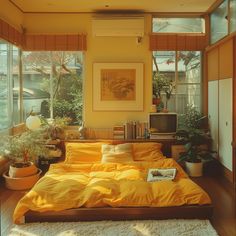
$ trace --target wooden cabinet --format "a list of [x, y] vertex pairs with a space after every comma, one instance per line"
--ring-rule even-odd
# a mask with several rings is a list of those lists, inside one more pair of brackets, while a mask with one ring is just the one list
[[224, 43], [219, 46], [219, 79], [233, 78], [233, 40], [231, 39]]
[[231, 145], [233, 138], [233, 95], [233, 40], [231, 39], [216, 47], [207, 52], [208, 90], [208, 113], [209, 123], [212, 139], [213, 137], [212, 149], [218, 152], [220, 162], [228, 171], [232, 171], [233, 154]]
[[208, 84], [208, 113], [209, 127], [211, 132], [212, 142], [212, 150], [217, 151], [218, 151], [218, 115], [219, 111], [218, 106], [218, 91], [219, 81], [217, 80], [213, 80], [215, 81], [209, 81]]
[[218, 47], [212, 50], [207, 53], [207, 66], [208, 64], [207, 73], [208, 81], [217, 80], [218, 80], [219, 74], [218, 68], [219, 66], [219, 58]]
[[228, 78], [228, 79], [219, 80], [219, 140], [218, 138], [219, 146], [219, 157], [221, 162], [225, 167], [231, 171], [232, 171], [232, 144], [231, 146], [232, 140], [233, 129], [232, 118], [232, 86], [232, 78]]

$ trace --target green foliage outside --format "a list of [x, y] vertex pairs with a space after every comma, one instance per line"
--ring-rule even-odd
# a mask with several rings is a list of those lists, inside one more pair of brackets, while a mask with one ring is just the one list
[[[53, 97], [53, 116], [54, 118], [58, 117], [62, 118], [69, 117], [71, 121], [70, 124], [82, 124], [83, 91], [82, 68], [82, 63], [81, 54], [78, 52], [30, 52], [24, 59], [24, 63], [37, 73], [40, 73], [41, 77], [41, 81], [40, 85], [41, 89], [50, 93]], [[50, 101], [44, 101], [41, 111], [44, 118], [50, 118]], [[50, 90], [50, 81], [52, 78], [53, 91]]]

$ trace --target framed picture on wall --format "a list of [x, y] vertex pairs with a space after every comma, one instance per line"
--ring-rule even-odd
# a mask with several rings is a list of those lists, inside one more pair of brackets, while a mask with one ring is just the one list
[[144, 67], [143, 63], [93, 63], [93, 110], [96, 111], [143, 111], [143, 81]]

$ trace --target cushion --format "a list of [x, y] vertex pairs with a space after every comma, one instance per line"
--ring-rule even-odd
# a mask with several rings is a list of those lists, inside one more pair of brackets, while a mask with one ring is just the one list
[[132, 143], [133, 145], [133, 155], [134, 161], [156, 161], [165, 158], [165, 156], [163, 156], [163, 154], [161, 150], [162, 145], [161, 143], [151, 142], [145, 142], [141, 143]]
[[101, 146], [106, 143], [102, 142], [88, 143], [73, 143], [69, 142], [65, 144], [66, 149], [66, 153], [65, 162], [71, 164], [81, 162], [100, 162], [101, 160]]
[[101, 162], [104, 163], [118, 163], [131, 162], [133, 161], [133, 157], [132, 152], [133, 152], [132, 145], [131, 143], [123, 143], [125, 144], [111, 145], [102, 145], [102, 158]]

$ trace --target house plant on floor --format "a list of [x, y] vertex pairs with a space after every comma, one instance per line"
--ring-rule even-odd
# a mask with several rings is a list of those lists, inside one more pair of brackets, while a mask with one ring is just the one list
[[179, 156], [178, 162], [185, 162], [185, 166], [187, 171], [189, 175], [195, 177], [202, 176], [203, 164], [207, 162], [215, 160], [215, 152], [210, 150], [209, 147], [211, 142], [211, 138], [207, 129], [203, 129], [204, 125], [204, 121], [206, 117], [201, 115], [201, 114], [193, 105], [188, 105], [186, 111], [186, 112], [183, 116], [182, 125], [182, 129], [177, 131], [176, 136], [177, 142], [184, 144], [185, 151], [180, 153]]
[[41, 173], [41, 170], [37, 168], [34, 164], [39, 155], [46, 155], [47, 150], [42, 139], [42, 131], [26, 131], [20, 135], [14, 136], [7, 136], [1, 139], [0, 144], [0, 155], [10, 160], [10, 164], [9, 171], [7, 171], [2, 175], [5, 179], [6, 183], [6, 187], [15, 190], [20, 190], [27, 189], [31, 188], [38, 179]]
[[209, 150], [207, 143], [209, 143], [210, 138], [208, 134], [204, 131], [199, 129], [189, 129], [191, 130], [178, 132], [177, 135], [182, 136], [186, 143], [184, 146], [186, 150], [185, 152], [181, 152], [179, 156], [179, 162], [185, 162], [185, 164], [186, 170], [189, 175], [193, 177], [197, 177], [202, 176], [203, 164], [210, 161], [214, 160], [215, 152]]

